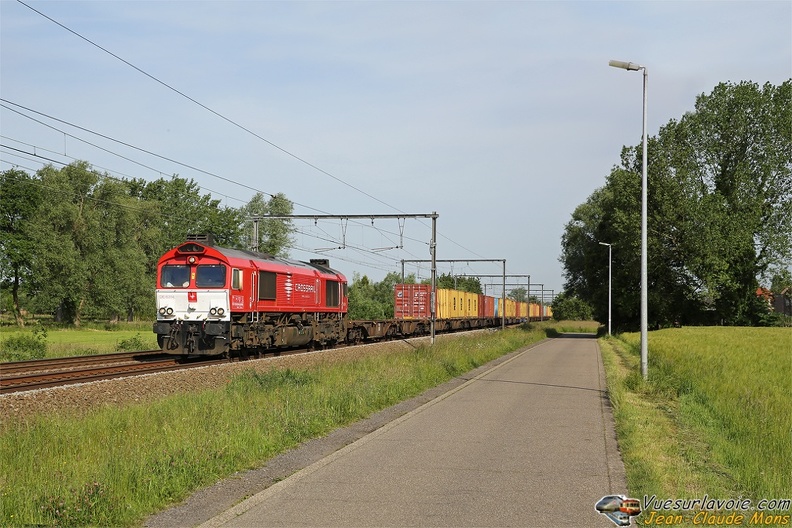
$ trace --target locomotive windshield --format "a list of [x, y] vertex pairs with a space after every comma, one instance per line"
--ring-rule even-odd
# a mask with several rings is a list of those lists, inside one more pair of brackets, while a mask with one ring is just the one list
[[189, 286], [190, 274], [189, 266], [183, 265], [166, 265], [162, 267], [160, 286], [162, 287], [185, 288]]
[[197, 266], [195, 282], [196, 287], [220, 288], [225, 286], [226, 282], [226, 267], [223, 265], [199, 265]]

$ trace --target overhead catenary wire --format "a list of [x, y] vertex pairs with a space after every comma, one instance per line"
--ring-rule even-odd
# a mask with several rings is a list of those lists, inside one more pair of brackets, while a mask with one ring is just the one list
[[[69, 28], [23, 2], [18, 0], [18, 2], [28, 8], [99, 49], [107, 53], [141, 73], [231, 124], [254, 136], [299, 161], [368, 197], [386, 206], [398, 211], [399, 209], [348, 183], [343, 180], [272, 142], [240, 124], [201, 103], [129, 62]], [[193, 170], [203, 173], [257, 192], [261, 192], [269, 196], [274, 195], [259, 190], [236, 181], [209, 172], [187, 164], [181, 163], [163, 156], [158, 156], [168, 161], [179, 164]], [[472, 254], [477, 255], [476, 253], [441, 233], [437, 233], [444, 239]], [[318, 209], [302, 204], [291, 202], [307, 209], [317, 211]], [[137, 149], [150, 155], [157, 155], [144, 149]], [[138, 148], [127, 143], [118, 141], [122, 144], [131, 148]]]
[[[270, 197], [274, 197], [273, 194], [233, 180], [191, 165], [128, 143], [70, 122], [58, 118], [5, 99], [0, 97], [1, 102], [12, 105], [25, 110], [77, 129], [146, 154], [183, 167], [239, 186], [258, 193], [261, 193]], [[85, 142], [95, 147], [113, 154], [116, 154], [103, 148], [81, 139], [33, 118], [5, 105], [0, 104], [0, 106], [57, 131], [67, 134], [75, 139]], [[311, 210], [320, 211], [309, 206], [291, 202]], [[119, 155], [121, 157], [130, 161], [134, 161]]]
[[[7, 106], [11, 105], [24, 110], [68, 126], [136, 150], [161, 159], [224, 181], [229, 182], [268, 196], [273, 197], [273, 194], [249, 186], [179, 161], [130, 144], [107, 135], [33, 109], [5, 99], [0, 97], [0, 102], [5, 103], [0, 106], [51, 129], [85, 143], [154, 171], [161, 173], [163, 172], [106, 149], [51, 125], [29, 116], [18, 110]], [[315, 212], [324, 214], [326, 212], [292, 200], [293, 204]], [[396, 233], [378, 229], [383, 232], [395, 235]], [[412, 241], [423, 242], [413, 238]], [[356, 224], [363, 225], [362, 221]]]
[[[319, 172], [377, 202], [399, 212], [404, 213], [400, 209], [355, 186], [273, 142], [245, 126], [206, 105], [139, 67], [88, 38], [21, 0], [16, 1], [22, 5], [77, 37], [135, 70], [148, 78], [225, 121], [235, 127], [253, 136], [285, 154]], [[439, 236], [456, 246], [476, 256], [481, 255], [446, 236], [441, 232], [437, 232]], [[319, 210], [305, 205], [300, 205], [310, 210], [318, 211]], [[245, 187], [255, 190], [237, 182], [232, 182]], [[424, 222], [419, 220], [426, 227], [430, 227]]]
[[[150, 212], [138, 206], [105, 200], [90, 196], [85, 196], [79, 193], [53, 187], [36, 180], [31, 180], [26, 183], [68, 198], [83, 198], [96, 203], [101, 203], [139, 212]], [[333, 257], [346, 262], [364, 266], [388, 272], [393, 270], [392, 266], [399, 260], [392, 258], [386, 258], [381, 262], [356, 260], [338, 255]], [[346, 248], [364, 255], [379, 257], [380, 255], [365, 248], [347, 244]], [[292, 244], [287, 246], [290, 250], [291, 249], [308, 253], [316, 253], [315, 249], [313, 250]], [[174, 219], [176, 218], [161, 211], [152, 211], [158, 216], [165, 219]], [[295, 232], [317, 239], [322, 239], [314, 234], [298, 230]], [[29, 171], [35, 172], [35, 168], [14, 164], [17, 167], [21, 167]], [[41, 158], [54, 163], [66, 165], [54, 159]], [[333, 242], [332, 238], [325, 241]]]
[[[78, 158], [55, 152], [45, 148], [17, 140], [0, 134], [0, 138], [6, 139], [33, 148], [34, 152], [25, 152], [9, 145], [0, 145], [8, 149], [31, 156], [30, 161], [35, 161], [39, 158], [54, 163], [61, 165], [68, 165], [68, 163], [43, 156], [37, 152], [41, 151], [59, 155], [69, 159], [73, 162], [80, 161]], [[100, 166], [91, 164], [92, 168], [106, 171], [99, 176], [121, 181], [121, 176], [128, 178], [135, 178], [135, 177], [110, 168]], [[202, 190], [245, 204], [248, 201], [222, 193], [204, 186], [200, 186]], [[158, 173], [162, 177], [166, 176], [165, 172], [150, 167], [146, 167]], [[139, 165], [145, 166], [133, 160], [128, 160]], [[9, 154], [23, 157], [18, 154], [10, 153]], [[109, 153], [114, 154], [113, 152], [108, 151]]]
[[321, 173], [354, 190], [386, 206], [399, 212], [404, 212], [336, 176], [301, 157], [278, 145], [232, 119], [209, 107], [128, 61], [61, 23], [20, 0], [16, 0], [21, 4], [81, 39], [108, 54], [156, 82], [227, 122], [266, 143], [276, 149]]
[[[37, 153], [28, 153], [14, 147], [0, 144], [0, 147], [10, 150], [10, 154], [20, 158], [40, 163], [44, 161], [64, 166], [68, 165], [62, 161], [47, 157]], [[335, 256], [341, 260], [347, 261], [386, 271], [391, 271], [392, 267], [384, 268], [385, 264], [392, 266], [397, 263], [398, 259], [387, 257], [380, 263], [356, 261]], [[31, 184], [69, 197], [78, 196], [73, 193], [48, 186], [39, 181], [31, 180]], [[329, 238], [324, 238], [308, 231], [297, 229], [296, 233], [320, 240], [336, 243], [330, 234], [320, 228]], [[372, 256], [380, 256], [373, 250], [345, 243], [344, 247], [362, 254]], [[105, 201], [92, 197], [87, 197], [92, 201], [114, 205], [141, 212], [143, 209], [131, 205]], [[362, 222], [357, 222], [363, 229], [373, 229], [381, 233], [385, 232], [381, 228], [368, 225]], [[101, 178], [108, 178], [117, 181], [124, 181], [109, 174], [96, 174]], [[310, 252], [317, 252], [289, 244], [288, 248]], [[162, 212], [156, 212], [161, 218], [175, 218]], [[33, 167], [22, 166], [23, 168], [32, 172], [37, 172]], [[413, 255], [408, 250], [404, 252]], [[29, 159], [24, 156], [31, 156]]]

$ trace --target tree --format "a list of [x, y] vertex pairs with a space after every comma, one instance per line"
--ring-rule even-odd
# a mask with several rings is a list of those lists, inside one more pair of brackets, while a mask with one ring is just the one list
[[436, 279], [437, 283], [436, 287], [439, 289], [450, 289], [473, 293], [482, 293], [482, 289], [480, 279], [476, 277], [470, 277], [456, 276], [445, 273], [439, 275]]
[[159, 236], [152, 240], [152, 255], [158, 258], [161, 254], [183, 242], [189, 234], [213, 234], [217, 244], [225, 247], [244, 248], [243, 214], [240, 209], [221, 206], [221, 201], [214, 199], [208, 194], [202, 194], [199, 186], [193, 179], [188, 180], [175, 175], [169, 179], [161, 178], [152, 182], [136, 180], [131, 183], [131, 194], [156, 206], [159, 214], [160, 230]]
[[[792, 101], [792, 79], [777, 87], [768, 83], [761, 87], [753, 83], [719, 84], [711, 94], [698, 96], [695, 111], [684, 116], [679, 123], [670, 122], [665, 133], [673, 133], [670, 156], [675, 174], [697, 192], [697, 205], [702, 208], [714, 236], [705, 252], [700, 242], [686, 247], [692, 271], [712, 300], [715, 309], [726, 324], [750, 324], [756, 321], [755, 292], [759, 279], [773, 266], [789, 259], [792, 249]], [[690, 236], [700, 237], [703, 226], [699, 221]]]
[[293, 204], [281, 193], [274, 195], [266, 202], [263, 193], [257, 193], [242, 209], [241, 213], [244, 220], [244, 230], [248, 235], [247, 239], [251, 241], [248, 245], [252, 247], [258, 247], [259, 251], [276, 256], [288, 257], [288, 248], [293, 245], [294, 241], [291, 236], [295, 229], [289, 219], [259, 219], [258, 224], [258, 240], [253, 241], [254, 225], [253, 217], [288, 215], [293, 214]]
[[[689, 323], [723, 322], [727, 324], [751, 324], [759, 322], [755, 292], [759, 279], [791, 257], [792, 251], [792, 125], [792, 80], [777, 87], [767, 84], [761, 88], [752, 83], [719, 84], [711, 94], [698, 96], [694, 111], [662, 127], [657, 137], [649, 138], [648, 188], [649, 320], [654, 327], [678, 322]], [[593, 304], [595, 318], [604, 321], [607, 295], [607, 255], [598, 242], [613, 243], [613, 284], [614, 318], [627, 328], [637, 328], [640, 278], [640, 146], [623, 148], [621, 166], [613, 168], [604, 187], [595, 191], [589, 199], [575, 210], [562, 238], [562, 261], [566, 273], [565, 292]]]
[[577, 297], [562, 293], [555, 297], [553, 304], [553, 318], [557, 320], [591, 320], [592, 316], [592, 309], [589, 304]]
[[[380, 283], [373, 282], [365, 275], [361, 277], [357, 272], [353, 276], [353, 281], [348, 290], [349, 304], [349, 318], [355, 320], [392, 319], [395, 311], [394, 300], [395, 285], [402, 282], [400, 273], [395, 272], [389, 272]], [[413, 273], [405, 277], [405, 283], [415, 284], [415, 277]]]
[[101, 249], [97, 255], [89, 255], [95, 259], [97, 270], [92, 278], [91, 291], [88, 307], [93, 309], [97, 315], [117, 321], [123, 317], [131, 320], [137, 312], [152, 313], [154, 309], [153, 294], [154, 275], [147, 265], [147, 256], [140, 243], [141, 237], [146, 236], [146, 229], [142, 226], [150, 226], [155, 220], [152, 216], [152, 210], [130, 195], [128, 182], [105, 177], [100, 178], [93, 190], [93, 199], [98, 202], [100, 227], [97, 236]]
[[509, 298], [514, 300], [519, 303], [522, 302], [527, 302], [528, 298], [528, 290], [524, 287], [518, 287], [511, 290], [507, 296]]
[[30, 278], [32, 264], [36, 248], [29, 232], [29, 225], [39, 205], [41, 195], [34, 179], [24, 171], [13, 169], [0, 173], [0, 234], [0, 276], [3, 288], [10, 287], [12, 299], [12, 309], [18, 326], [25, 326], [20, 303], [20, 290], [24, 282]]
[[[594, 317], [602, 321], [602, 313], [607, 317], [607, 251], [603, 252], [599, 242], [615, 243], [614, 232], [604, 227], [613, 223], [624, 224], [629, 223], [630, 208], [608, 221], [603, 220], [612, 205], [614, 191], [621, 195], [621, 200], [629, 200], [635, 193], [630, 189], [619, 189], [629, 184], [629, 172], [615, 169], [611, 174], [612, 184], [596, 190], [585, 202], [576, 208], [562, 235], [562, 254], [559, 259], [563, 265], [565, 278], [565, 292], [567, 296], [585, 299], [596, 307]], [[624, 301], [630, 303], [635, 294], [630, 292], [629, 288], [625, 288], [622, 294], [629, 298]], [[601, 302], [594, 302], [603, 295], [604, 286], [605, 311], [600, 314]], [[618, 242], [626, 248], [633, 243], [629, 237]], [[618, 257], [614, 247], [614, 260]], [[617, 179], [622, 181], [618, 184]]]
[[[12, 170], [0, 173], [0, 279], [3, 303], [11, 304], [18, 323], [23, 325], [21, 299], [27, 299], [31, 309], [56, 314], [56, 320], [79, 326], [86, 315], [117, 320], [125, 316], [130, 319], [138, 312], [153, 313], [153, 293], [158, 259], [166, 251], [184, 241], [188, 234], [212, 233], [218, 245], [237, 248], [246, 247], [243, 228], [244, 210], [227, 207], [202, 192], [194, 181], [175, 176], [150, 182], [140, 179], [121, 179], [97, 172], [84, 160], [58, 169], [48, 165], [32, 176], [22, 171]], [[273, 224], [264, 251], [282, 255], [290, 242], [288, 228]], [[290, 214], [292, 205], [283, 195], [277, 195], [264, 205], [269, 214]]]
[[95, 277], [104, 271], [99, 261], [99, 257], [105, 249], [102, 243], [102, 202], [94, 198], [94, 190], [99, 180], [99, 174], [91, 170], [87, 162], [75, 162], [59, 170], [51, 166], [47, 166], [38, 171], [42, 196], [39, 207], [30, 227], [36, 250], [33, 266], [35, 271], [31, 282], [37, 294], [37, 305], [44, 311], [57, 312], [57, 319], [79, 326], [84, 309], [91, 298]]

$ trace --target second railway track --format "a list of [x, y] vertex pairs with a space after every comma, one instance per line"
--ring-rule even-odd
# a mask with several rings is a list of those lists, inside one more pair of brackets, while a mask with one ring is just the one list
[[[164, 355], [159, 351], [150, 351], [63, 358], [5, 363], [0, 366], [0, 394], [10, 393], [121, 377], [126, 376], [160, 372], [184, 368], [193, 362], [186, 363], [177, 357]], [[201, 361], [202, 365], [215, 363], [218, 361]]]
[[[0, 363], [0, 395], [33, 390], [146, 374], [171, 371], [194, 367], [220, 364], [255, 358], [259, 356], [240, 358], [186, 358], [164, 354], [159, 350], [151, 351], [122, 353]], [[305, 352], [305, 349], [294, 349], [266, 355], [286, 355]]]

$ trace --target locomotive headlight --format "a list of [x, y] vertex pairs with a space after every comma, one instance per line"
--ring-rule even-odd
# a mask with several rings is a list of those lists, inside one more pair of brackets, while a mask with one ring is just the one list
[[165, 315], [166, 313], [166, 308], [164, 307], [160, 307], [158, 311], [160, 315]]
[[217, 313], [219, 316], [223, 316], [224, 312], [225, 312], [224, 308], [220, 307], [217, 309]]
[[173, 315], [174, 311], [173, 308], [169, 307], [168, 307], [166, 311], [167, 315]]
[[212, 307], [209, 311], [210, 315], [215, 316], [218, 314], [218, 309], [214, 307]]

